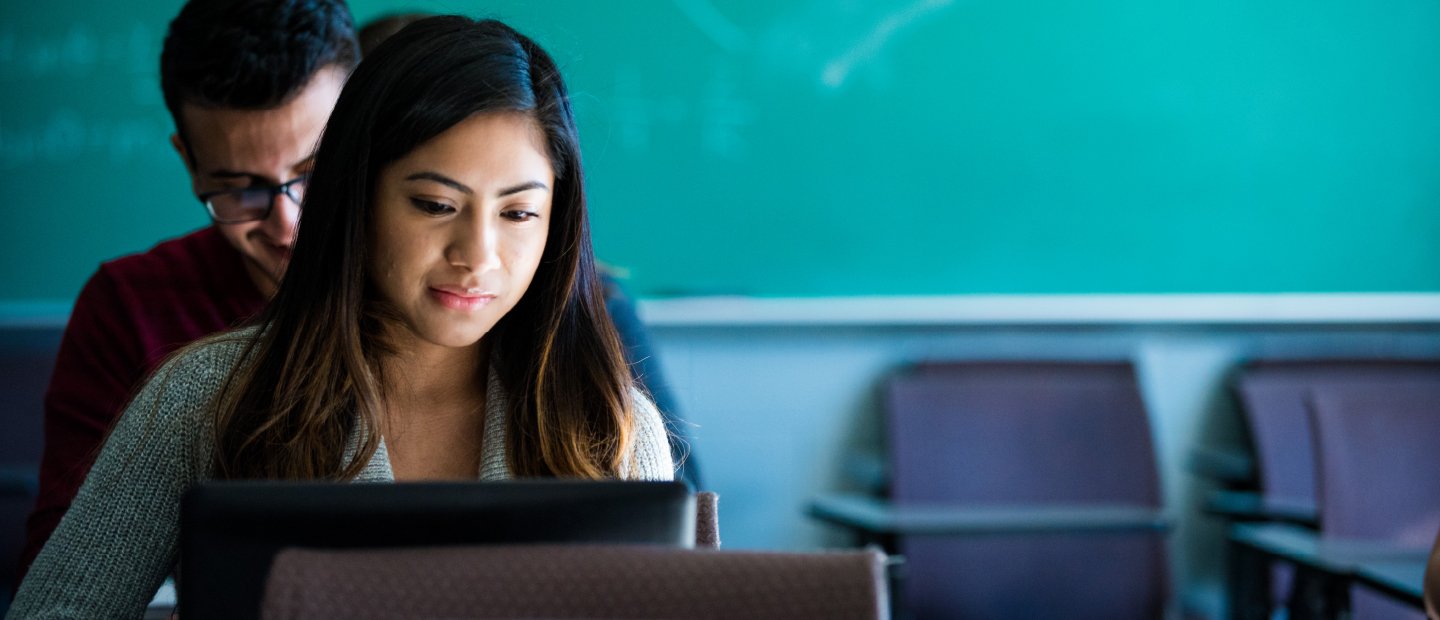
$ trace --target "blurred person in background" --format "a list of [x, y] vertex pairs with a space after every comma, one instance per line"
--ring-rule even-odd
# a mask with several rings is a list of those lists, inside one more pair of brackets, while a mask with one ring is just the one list
[[141, 383], [173, 351], [205, 336], [238, 326], [255, 317], [274, 294], [289, 261], [316, 145], [346, 79], [360, 59], [351, 12], [341, 0], [190, 0], [170, 24], [159, 63], [163, 98], [176, 126], [170, 140], [188, 173], [198, 203], [183, 207], [205, 209], [213, 225], [161, 243], [147, 251], [106, 262], [85, 284], [70, 315], [45, 400], [45, 441], [37, 503], [29, 517], [20, 571], [22, 578], [70, 506], [112, 425]]

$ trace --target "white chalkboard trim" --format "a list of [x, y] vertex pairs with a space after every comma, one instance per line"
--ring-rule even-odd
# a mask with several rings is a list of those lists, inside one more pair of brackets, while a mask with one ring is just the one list
[[647, 300], [639, 303], [640, 316], [648, 324], [659, 327], [753, 326], [858, 326], [1071, 325], [1305, 325], [1440, 324], [1440, 293], [1365, 293], [1361, 294], [1158, 294], [1136, 295], [995, 295], [789, 298], [712, 297]]

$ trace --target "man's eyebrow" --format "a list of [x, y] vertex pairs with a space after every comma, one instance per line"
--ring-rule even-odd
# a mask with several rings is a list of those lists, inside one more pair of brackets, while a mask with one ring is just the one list
[[268, 182], [266, 178], [262, 175], [253, 173], [226, 169], [221, 169], [210, 171], [207, 176], [220, 179], [248, 179], [255, 183], [261, 183]]
[[[250, 172], [246, 172], [227, 169], [218, 169], [208, 173], [209, 177], [223, 179], [242, 178], [246, 178], [258, 183], [267, 183], [271, 181], [266, 176]], [[312, 163], [316, 157], [312, 154], [291, 165], [291, 169], [299, 168]]]
[[450, 187], [467, 195], [474, 195], [474, 191], [469, 187], [445, 175], [436, 172], [426, 171], [414, 173], [406, 177], [406, 181], [425, 180], [436, 182]]
[[291, 169], [292, 170], [314, 164], [315, 156], [313, 153], [292, 164]]

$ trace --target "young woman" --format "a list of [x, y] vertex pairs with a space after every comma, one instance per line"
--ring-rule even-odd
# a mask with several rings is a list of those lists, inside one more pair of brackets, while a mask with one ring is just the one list
[[607, 317], [590, 244], [577, 135], [566, 90], [554, 62], [535, 43], [499, 22], [440, 16], [410, 25], [364, 60], [343, 90], [318, 149], [297, 244], [279, 291], [257, 326], [209, 339], [179, 352], [152, 377], [121, 418], [73, 505], [29, 572], [11, 609], [12, 618], [54, 614], [69, 617], [138, 616], [175, 563], [180, 497], [189, 486], [204, 479], [349, 480], [502, 479], [512, 477], [671, 479], [673, 470], [663, 424], [647, 398], [633, 388], [618, 339]]

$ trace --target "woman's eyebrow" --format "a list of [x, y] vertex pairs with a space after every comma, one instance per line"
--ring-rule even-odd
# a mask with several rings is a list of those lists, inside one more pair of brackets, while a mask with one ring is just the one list
[[548, 190], [548, 186], [542, 182], [537, 180], [533, 180], [528, 182], [523, 183], [503, 189], [498, 192], [497, 196], [502, 197], [526, 191], [537, 189]]
[[427, 180], [443, 184], [467, 195], [474, 195], [474, 191], [469, 187], [462, 183], [440, 173], [431, 171], [423, 171], [414, 173], [406, 177], [406, 181], [423, 180]]
[[[426, 180], [440, 183], [468, 195], [474, 195], [474, 190], [468, 186], [454, 179], [440, 173], [432, 171], [423, 171], [414, 173], [406, 177], [406, 181], [421, 180]], [[537, 189], [549, 191], [549, 187], [543, 181], [533, 180], [498, 190], [496, 195], [500, 197]]]

